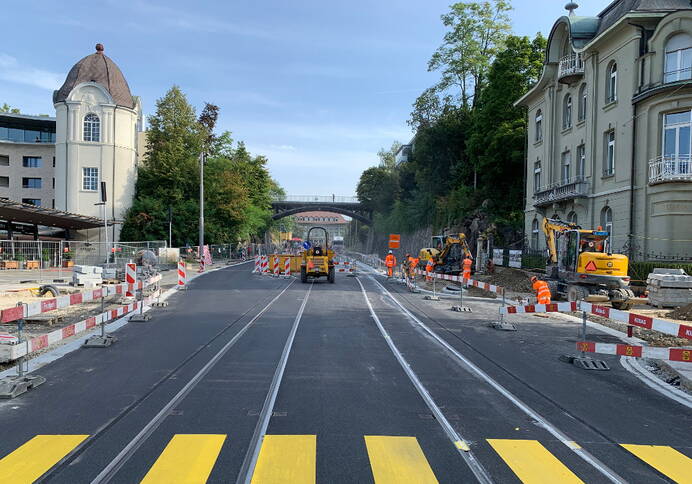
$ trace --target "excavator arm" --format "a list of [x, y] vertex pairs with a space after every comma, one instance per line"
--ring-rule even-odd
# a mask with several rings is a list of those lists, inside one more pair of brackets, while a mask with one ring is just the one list
[[550, 257], [550, 262], [553, 264], [557, 264], [558, 260], [556, 241], [556, 233], [572, 229], [579, 229], [579, 226], [573, 223], [567, 222], [557, 219], [544, 218], [542, 227], [546, 238], [546, 242]]

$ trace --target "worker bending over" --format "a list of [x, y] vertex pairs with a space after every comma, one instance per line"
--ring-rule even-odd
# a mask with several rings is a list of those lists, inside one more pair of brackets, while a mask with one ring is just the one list
[[551, 293], [548, 285], [546, 281], [540, 280], [535, 276], [531, 276], [532, 288], [536, 291], [537, 304], [551, 304]]
[[463, 259], [463, 267], [462, 278], [465, 279], [470, 279], [471, 277], [471, 270], [473, 262], [471, 258], [468, 256]]
[[415, 279], [415, 271], [419, 264], [420, 260], [418, 257], [411, 257], [409, 263], [409, 275], [411, 279]]
[[385, 264], [387, 268], [387, 275], [389, 278], [393, 277], [393, 273], [394, 267], [395, 267], [397, 262], [392, 250], [389, 250], [388, 254], [385, 259]]

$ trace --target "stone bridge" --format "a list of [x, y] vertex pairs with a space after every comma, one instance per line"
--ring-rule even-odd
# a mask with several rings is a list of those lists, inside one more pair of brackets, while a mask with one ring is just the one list
[[275, 198], [272, 202], [272, 207], [274, 214], [272, 218], [276, 220], [289, 216], [304, 212], [313, 211], [323, 211], [336, 213], [348, 216], [361, 222], [367, 225], [372, 225], [372, 212], [364, 208], [362, 204], [358, 201], [357, 197], [333, 196], [301, 196], [288, 195]]

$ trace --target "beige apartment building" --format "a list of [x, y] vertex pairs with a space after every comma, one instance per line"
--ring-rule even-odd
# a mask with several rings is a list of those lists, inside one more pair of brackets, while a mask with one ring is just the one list
[[601, 226], [611, 233], [611, 247], [614, 252], [623, 252], [640, 259], [651, 257], [692, 257], [692, 5], [689, 0], [616, 0], [596, 17], [581, 17], [575, 14], [576, 3], [567, 4], [569, 14], [556, 20], [549, 37], [542, 79], [516, 104], [528, 107], [528, 140], [527, 144], [525, 228], [528, 247], [546, 248], [541, 228], [542, 217], [555, 217], [576, 222], [585, 228]]
[[19, 114], [0, 113], [0, 198], [31, 204], [47, 208], [55, 208], [55, 183], [54, 179], [56, 119], [46, 116], [31, 116]]

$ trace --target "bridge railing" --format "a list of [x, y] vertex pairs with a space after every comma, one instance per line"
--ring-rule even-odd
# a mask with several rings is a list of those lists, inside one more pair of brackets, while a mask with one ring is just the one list
[[278, 202], [294, 202], [317, 203], [359, 203], [358, 197], [352, 196], [337, 196], [333, 195], [329, 196], [303, 195], [287, 195], [283, 196], [277, 196], [273, 197], [273, 201]]

